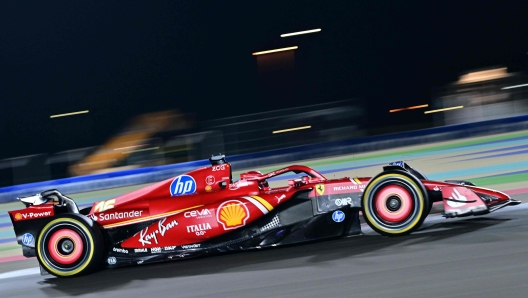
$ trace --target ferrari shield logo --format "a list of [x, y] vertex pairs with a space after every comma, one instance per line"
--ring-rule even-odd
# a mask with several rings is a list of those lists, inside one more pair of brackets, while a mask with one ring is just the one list
[[325, 185], [323, 184], [317, 184], [315, 188], [317, 193], [320, 195], [323, 195], [325, 190]]

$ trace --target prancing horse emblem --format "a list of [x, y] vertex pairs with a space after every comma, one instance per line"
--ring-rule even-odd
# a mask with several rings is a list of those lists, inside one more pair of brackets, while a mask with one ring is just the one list
[[323, 184], [319, 184], [314, 188], [316, 188], [316, 192], [320, 195], [323, 195], [325, 190], [325, 185]]

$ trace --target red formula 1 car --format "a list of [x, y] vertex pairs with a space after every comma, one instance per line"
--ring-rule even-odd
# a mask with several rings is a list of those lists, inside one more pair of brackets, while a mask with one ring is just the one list
[[[444, 217], [455, 217], [486, 214], [505, 206], [521, 203], [501, 192], [477, 187], [467, 181], [430, 181], [423, 175], [403, 162], [394, 162], [385, 167], [383, 172], [372, 178], [352, 178], [328, 179], [313, 169], [302, 165], [293, 165], [265, 174], [255, 171], [241, 174], [239, 181], [232, 181], [231, 167], [222, 154], [210, 158], [211, 165], [105, 201], [95, 202], [92, 207], [79, 210], [74, 201], [56, 190], [49, 190], [36, 195], [19, 198], [27, 208], [9, 212], [19, 242], [26, 257], [37, 256], [42, 273], [65, 277], [87, 273], [105, 266], [111, 268], [120, 266], [194, 257], [207, 253], [252, 249], [360, 234], [359, 210], [372, 229], [384, 235], [394, 236], [407, 234], [417, 229], [428, 214], [434, 201], [444, 201]], [[270, 188], [267, 181], [278, 176], [283, 179], [290, 179], [286, 186]]]

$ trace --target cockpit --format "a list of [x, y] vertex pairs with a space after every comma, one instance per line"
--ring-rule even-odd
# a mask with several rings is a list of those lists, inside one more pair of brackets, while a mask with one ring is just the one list
[[241, 173], [240, 175], [240, 179], [247, 180], [247, 181], [251, 180], [255, 180], [258, 182], [258, 186], [260, 190], [268, 190], [270, 189], [268, 181], [265, 179], [258, 179], [263, 177], [263, 173], [257, 170], [253, 170], [245, 173]]
[[236, 190], [242, 187], [247, 190], [247, 187], [253, 187], [258, 186], [258, 190], [263, 191], [267, 191], [271, 190], [268, 180], [277, 180], [277, 176], [281, 176], [288, 181], [288, 185], [283, 188], [294, 187], [300, 187], [309, 183], [321, 181], [326, 181], [325, 177], [316, 171], [308, 167], [299, 165], [293, 165], [271, 172], [264, 174], [257, 170], [253, 170], [240, 174], [240, 180], [233, 181], [232, 173], [230, 164], [225, 160], [225, 155], [219, 154], [210, 157], [209, 160], [211, 164], [210, 172], [206, 178], [206, 191], [215, 191], [215, 185], [218, 185], [220, 189], [224, 189], [229, 185], [229, 190]]

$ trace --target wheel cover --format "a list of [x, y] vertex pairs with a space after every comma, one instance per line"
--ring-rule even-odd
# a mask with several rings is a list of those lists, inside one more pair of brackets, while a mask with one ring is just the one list
[[84, 248], [83, 241], [81, 237], [76, 231], [69, 229], [64, 229], [56, 230], [50, 237], [48, 243], [48, 251], [50, 256], [52, 260], [60, 264], [65, 265], [70, 265], [77, 261], [81, 258]]
[[386, 185], [377, 191], [374, 199], [374, 203], [377, 213], [381, 219], [389, 224], [395, 224], [400, 223], [409, 217], [412, 213], [414, 206], [412, 195], [407, 189], [399, 185]]

